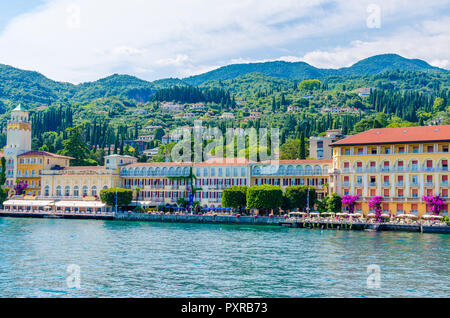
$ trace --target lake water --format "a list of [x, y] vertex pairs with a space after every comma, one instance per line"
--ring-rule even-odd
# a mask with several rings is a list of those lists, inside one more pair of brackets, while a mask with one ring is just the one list
[[[0, 218], [0, 297], [393, 297], [450, 297], [450, 235], [433, 234], [316, 230], [275, 227], [228, 225], [176, 224], [78, 220], [28, 219]], [[371, 265], [379, 266], [379, 289], [376, 283], [377, 274], [368, 274], [367, 269]], [[75, 275], [78, 268], [81, 275]], [[79, 289], [74, 282], [79, 282]]]

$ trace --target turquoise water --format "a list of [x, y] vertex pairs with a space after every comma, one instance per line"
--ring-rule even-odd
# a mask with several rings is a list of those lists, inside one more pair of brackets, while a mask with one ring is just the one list
[[[368, 232], [297, 229], [274, 227], [254, 227], [234, 225], [173, 224], [102, 221], [0, 218], [0, 297], [393, 297], [450, 297], [449, 245], [450, 235], [409, 233]], [[367, 288], [367, 266], [377, 264], [380, 269], [380, 289]], [[73, 263], [80, 267], [80, 288], [67, 286], [67, 267]]]

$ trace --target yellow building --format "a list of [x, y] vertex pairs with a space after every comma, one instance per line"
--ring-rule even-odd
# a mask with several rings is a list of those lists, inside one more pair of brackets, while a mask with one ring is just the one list
[[105, 157], [105, 166], [85, 166], [57, 168], [52, 168], [44, 167], [41, 173], [41, 193], [44, 198], [63, 199], [72, 199], [77, 200], [81, 199], [88, 200], [99, 200], [100, 190], [111, 188], [120, 187], [121, 183], [120, 174], [120, 170], [121, 166], [137, 162], [136, 158], [129, 156], [112, 155]]
[[43, 151], [31, 151], [20, 155], [17, 158], [17, 182], [21, 182], [27, 186], [25, 191], [27, 195], [37, 196], [41, 196], [41, 172], [44, 170], [57, 169], [61, 169], [69, 166], [71, 157], [63, 156]]
[[[333, 170], [331, 175], [330, 192], [335, 192], [340, 195], [359, 195], [360, 199], [357, 204], [356, 209], [366, 215], [369, 211], [368, 201], [375, 196], [383, 196], [382, 208], [385, 213], [413, 213], [422, 216], [427, 210], [427, 205], [421, 201], [424, 195], [439, 195], [448, 199], [449, 183], [449, 172], [448, 167], [450, 140], [450, 125], [440, 126], [374, 129], [344, 139], [332, 144], [333, 150]], [[449, 213], [447, 208], [444, 214]]]
[[268, 184], [280, 186], [284, 189], [289, 186], [303, 186], [303, 185], [315, 187], [318, 199], [322, 199], [328, 190], [327, 185], [329, 182], [329, 170], [332, 166], [332, 159], [316, 159], [314, 160], [281, 160], [271, 164], [262, 162], [251, 164], [251, 176], [250, 185], [257, 185]]

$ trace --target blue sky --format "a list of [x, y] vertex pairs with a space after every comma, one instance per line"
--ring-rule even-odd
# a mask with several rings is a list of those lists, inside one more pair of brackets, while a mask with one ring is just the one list
[[446, 0], [366, 0], [234, 0], [222, 1], [200, 0], [94, 0], [0, 0], [0, 63], [40, 72], [52, 79], [76, 83], [95, 80], [116, 73], [125, 73], [149, 80], [171, 77], [185, 77], [214, 69], [227, 64], [266, 61], [271, 60], [304, 61], [318, 67], [329, 68], [345, 67], [370, 56], [385, 53], [396, 53], [409, 58], [421, 58], [435, 66], [450, 69], [450, 2]]

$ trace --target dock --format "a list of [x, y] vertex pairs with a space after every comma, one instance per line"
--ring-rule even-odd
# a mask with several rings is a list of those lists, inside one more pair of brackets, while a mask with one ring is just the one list
[[48, 212], [44, 211], [34, 212], [24, 212], [26, 211], [20, 212], [16, 211], [12, 212], [8, 211], [0, 211], [0, 217], [28, 218], [38, 218], [61, 219], [86, 219], [109, 220], [115, 220], [115, 213], [107, 213], [103, 212], [99, 213], [80, 213], [60, 211], [52, 211]]

